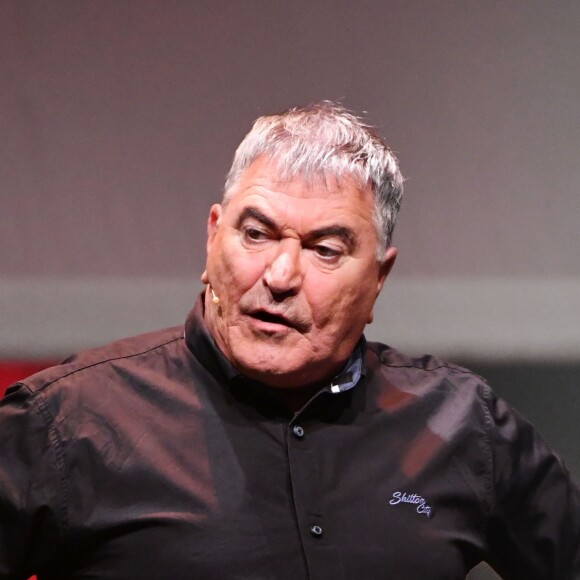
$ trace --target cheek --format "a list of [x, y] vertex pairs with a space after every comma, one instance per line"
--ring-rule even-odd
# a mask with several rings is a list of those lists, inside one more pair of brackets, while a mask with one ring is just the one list
[[237, 245], [223, 246], [216, 262], [216, 269], [219, 273], [218, 278], [225, 291], [231, 296], [240, 296], [253, 287], [263, 274], [263, 260], [261, 256], [255, 255], [249, 255], [245, 252], [241, 251]]
[[[375, 290], [371, 287], [372, 281], [370, 271], [367, 276], [354, 275], [345, 275], [338, 279], [325, 278], [314, 280], [309, 286], [308, 301], [312, 311], [315, 325], [319, 330], [328, 330], [356, 326], [365, 325], [375, 300]], [[357, 284], [353, 284], [353, 280], [357, 280]]]
[[356, 300], [355, 293], [351, 287], [343, 284], [338, 284], [336, 280], [323, 277], [311, 281], [306, 292], [309, 305], [313, 314], [313, 318], [316, 326], [320, 328], [330, 325], [333, 326], [341, 324], [342, 317], [342, 313], [349, 312], [356, 304]]

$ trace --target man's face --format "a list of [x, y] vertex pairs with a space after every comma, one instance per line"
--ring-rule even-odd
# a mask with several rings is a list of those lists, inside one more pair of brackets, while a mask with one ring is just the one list
[[302, 387], [330, 378], [340, 371], [360, 337], [367, 322], [371, 321], [374, 302], [397, 254], [394, 248], [387, 250], [382, 261], [376, 259], [377, 238], [373, 218], [373, 201], [371, 189], [362, 190], [348, 177], [338, 183], [332, 179], [306, 184], [299, 176], [287, 182], [279, 180], [274, 162], [258, 158], [240, 177], [225, 208], [220, 205], [212, 206], [208, 222], [207, 263], [202, 279], [210, 284], [219, 299], [218, 306], [206, 295], [205, 321], [217, 345], [229, 361], [245, 375], [275, 387]]

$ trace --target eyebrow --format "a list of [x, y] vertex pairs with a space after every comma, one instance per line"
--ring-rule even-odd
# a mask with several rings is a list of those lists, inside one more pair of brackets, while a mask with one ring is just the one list
[[305, 238], [307, 242], [310, 242], [327, 237], [338, 237], [348, 246], [350, 250], [356, 248], [358, 241], [358, 237], [354, 231], [346, 227], [337, 225], [333, 225], [315, 230], [309, 232]]
[[[335, 236], [344, 241], [351, 250], [355, 248], [358, 244], [358, 236], [353, 230], [347, 227], [339, 225], [331, 225], [326, 227], [320, 228], [307, 233], [304, 240], [309, 243], [322, 238]], [[274, 220], [267, 216], [255, 206], [250, 206], [243, 209], [236, 222], [237, 228], [240, 228], [246, 219], [251, 218], [255, 219], [267, 227], [272, 230], [279, 230], [278, 226]]]
[[249, 218], [255, 219], [270, 229], [277, 230], [277, 225], [274, 221], [259, 210], [256, 207], [251, 206], [244, 208], [244, 209], [239, 216], [236, 223], [236, 227], [240, 228], [243, 223]]

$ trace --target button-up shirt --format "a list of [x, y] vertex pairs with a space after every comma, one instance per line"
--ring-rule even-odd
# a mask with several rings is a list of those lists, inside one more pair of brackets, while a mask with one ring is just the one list
[[39, 580], [68, 578], [248, 580], [463, 579], [469, 569], [485, 559], [507, 579], [566, 580], [580, 573], [580, 494], [560, 459], [549, 450], [538, 433], [473, 373], [431, 357], [409, 358], [384, 345], [361, 341], [342, 373], [320, 389], [297, 414], [290, 413], [272, 389], [244, 378], [222, 356], [203, 325], [203, 306], [199, 301], [184, 326], [119, 341], [103, 348], [85, 352], [11, 387], [0, 405], [0, 578], [20, 579], [38, 573]]

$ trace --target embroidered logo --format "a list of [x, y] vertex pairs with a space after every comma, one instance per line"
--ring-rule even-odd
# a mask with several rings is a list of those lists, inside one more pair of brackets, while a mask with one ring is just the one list
[[418, 514], [422, 514], [429, 518], [431, 517], [431, 507], [427, 504], [426, 499], [419, 495], [415, 494], [409, 494], [405, 492], [396, 491], [393, 494], [392, 498], [389, 502], [390, 505], [396, 505], [400, 503], [407, 503], [416, 505], [416, 511]]

